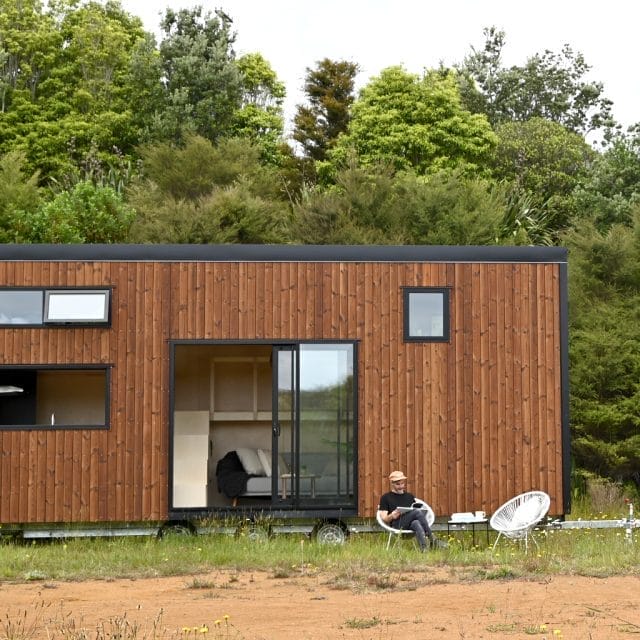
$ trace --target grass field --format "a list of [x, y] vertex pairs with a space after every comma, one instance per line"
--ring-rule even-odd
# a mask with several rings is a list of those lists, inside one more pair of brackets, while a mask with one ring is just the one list
[[[149, 537], [97, 539], [78, 538], [63, 540], [28, 542], [3, 541], [0, 555], [0, 581], [113, 579], [202, 574], [218, 568], [249, 569], [286, 573], [307, 566], [339, 575], [343, 573], [367, 573], [394, 570], [427, 568], [434, 564], [444, 564], [480, 578], [553, 574], [575, 574], [593, 576], [640, 574], [640, 529], [635, 530], [630, 542], [624, 528], [604, 529], [594, 528], [575, 530], [542, 530], [534, 533], [538, 544], [530, 544], [527, 554], [520, 543], [500, 540], [494, 552], [478, 535], [478, 547], [472, 547], [470, 537], [451, 536], [448, 549], [432, 551], [418, 559], [413, 541], [404, 539], [389, 552], [385, 551], [384, 533], [363, 533], [350, 535], [345, 545], [321, 545], [301, 534], [283, 534], [256, 541], [241, 530], [238, 535], [166, 535], [161, 538]], [[615, 507], [615, 513], [582, 514], [582, 520], [621, 518], [624, 514], [622, 508]]]

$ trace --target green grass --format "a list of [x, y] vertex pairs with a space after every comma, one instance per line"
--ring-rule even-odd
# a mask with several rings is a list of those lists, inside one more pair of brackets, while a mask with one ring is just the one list
[[385, 548], [385, 535], [376, 533], [353, 534], [342, 546], [322, 545], [297, 534], [278, 535], [259, 542], [224, 535], [168, 536], [161, 538], [71, 539], [67, 541], [31, 542], [3, 542], [0, 551], [0, 581], [37, 581], [136, 578], [183, 575], [191, 577], [191, 588], [210, 588], [206, 581], [198, 581], [198, 576], [220, 569], [235, 571], [265, 571], [283, 577], [308, 573], [327, 572], [334, 576], [336, 584], [353, 585], [359, 582], [365, 585], [376, 575], [376, 588], [382, 589], [400, 572], [428, 572], [432, 566], [447, 567], [453, 580], [487, 580], [531, 577], [550, 574], [574, 574], [590, 576], [640, 575], [640, 531], [634, 531], [634, 543], [627, 542], [623, 528], [582, 530], [556, 530], [535, 533], [539, 546], [531, 543], [527, 554], [519, 543], [501, 540], [493, 553], [490, 547], [469, 548], [452, 536], [448, 549], [419, 554], [410, 540], [404, 541], [388, 552]]

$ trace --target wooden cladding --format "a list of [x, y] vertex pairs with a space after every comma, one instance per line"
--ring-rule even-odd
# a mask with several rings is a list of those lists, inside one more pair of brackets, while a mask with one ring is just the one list
[[[281, 341], [286, 340], [358, 340], [358, 490], [360, 515], [372, 516], [391, 470], [400, 468], [409, 476], [409, 490], [429, 501], [438, 515], [477, 510], [493, 511], [503, 502], [524, 490], [541, 489], [551, 494], [553, 514], [563, 512], [563, 436], [560, 273], [559, 263], [477, 262], [186, 262], [0, 261], [0, 286], [112, 287], [111, 327], [0, 328], [0, 365], [103, 364], [110, 365], [110, 430], [0, 430], [0, 523], [164, 520], [168, 515], [169, 402], [170, 398], [169, 340]], [[450, 342], [437, 343], [403, 342], [403, 287], [446, 287], [450, 289]]]

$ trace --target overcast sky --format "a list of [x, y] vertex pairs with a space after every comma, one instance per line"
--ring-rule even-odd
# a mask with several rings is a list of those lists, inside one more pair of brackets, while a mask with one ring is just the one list
[[303, 101], [302, 88], [306, 69], [325, 57], [359, 63], [361, 70], [356, 83], [359, 88], [386, 67], [401, 64], [409, 71], [419, 73], [424, 69], [461, 62], [472, 46], [480, 49], [484, 42], [483, 27], [494, 26], [505, 31], [507, 37], [502, 59], [505, 65], [523, 65], [529, 56], [548, 49], [558, 54], [564, 44], [569, 44], [575, 52], [581, 52], [592, 69], [590, 78], [604, 83], [605, 95], [614, 102], [614, 117], [626, 126], [640, 121], [640, 74], [637, 69], [640, 3], [635, 0], [610, 0], [601, 4], [586, 0], [542, 0], [526, 3], [515, 0], [451, 0], [444, 2], [417, 0], [204, 0], [197, 2], [174, 0], [122, 0], [126, 10], [142, 19], [147, 30], [157, 33], [161, 15], [167, 6], [177, 9], [201, 5], [206, 11], [221, 7], [233, 20], [237, 34], [236, 53], [261, 52], [288, 88], [284, 114], [290, 120], [297, 104]]

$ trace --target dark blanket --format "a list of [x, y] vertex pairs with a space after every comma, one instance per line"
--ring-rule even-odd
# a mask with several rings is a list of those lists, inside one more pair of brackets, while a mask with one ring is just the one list
[[228, 451], [218, 462], [216, 468], [216, 474], [218, 491], [230, 499], [238, 496], [245, 492], [247, 487], [247, 482], [250, 476], [245, 471], [236, 451]]

